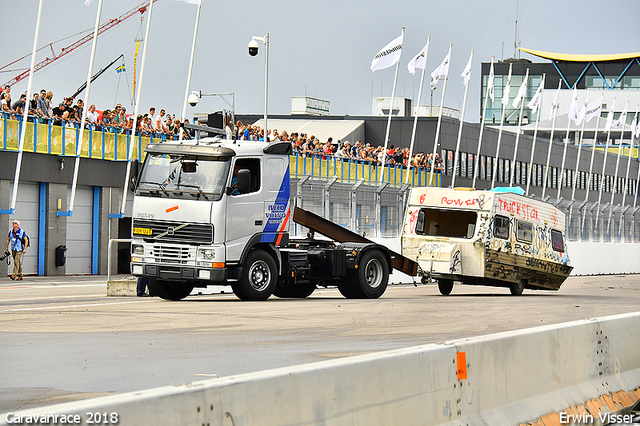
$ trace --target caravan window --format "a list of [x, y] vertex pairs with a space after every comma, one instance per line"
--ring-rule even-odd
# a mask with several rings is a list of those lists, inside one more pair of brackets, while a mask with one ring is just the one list
[[418, 214], [416, 222], [416, 234], [457, 238], [473, 238], [477, 220], [477, 213], [473, 211], [445, 210], [422, 208]]
[[499, 215], [494, 216], [494, 236], [497, 238], [508, 239], [509, 235], [509, 227], [510, 223], [509, 218]]
[[551, 238], [552, 246], [553, 250], [559, 252], [564, 253], [565, 251], [563, 237], [561, 232], [556, 230], [551, 229]]
[[531, 244], [533, 239], [533, 235], [532, 233], [533, 227], [531, 223], [518, 220], [517, 222], [517, 226], [516, 239], [521, 242]]

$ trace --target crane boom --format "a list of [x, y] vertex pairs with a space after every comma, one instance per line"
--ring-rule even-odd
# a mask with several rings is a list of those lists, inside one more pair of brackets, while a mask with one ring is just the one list
[[[34, 73], [68, 54], [93, 39], [93, 33], [92, 33], [63, 48], [62, 49], [60, 54], [51, 58], [47, 58], [34, 66]], [[144, 13], [149, 5], [149, 1], [146, 1], [114, 19], [111, 19], [107, 22], [99, 26], [98, 31], [98, 36], [124, 21], [137, 13]], [[2, 85], [2, 87], [7, 85], [11, 86], [29, 76], [31, 70], [26, 70]], [[158, 0], [153, 0], [154, 2]]]

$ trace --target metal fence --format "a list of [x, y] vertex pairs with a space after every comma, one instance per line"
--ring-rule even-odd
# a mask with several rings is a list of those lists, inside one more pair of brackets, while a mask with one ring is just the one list
[[[333, 222], [367, 237], [397, 237], [401, 235], [404, 217], [404, 210], [411, 185], [404, 185], [397, 187], [384, 183], [378, 186], [361, 179], [353, 183], [340, 183], [336, 177], [329, 180], [313, 179], [310, 175], [291, 180], [292, 203], [300, 207], [327, 218]], [[548, 200], [566, 214], [566, 234], [568, 241], [640, 242], [640, 207], [599, 205], [595, 202], [578, 204], [565, 200], [556, 201]], [[307, 230], [292, 222], [290, 232], [294, 235], [303, 235]]]

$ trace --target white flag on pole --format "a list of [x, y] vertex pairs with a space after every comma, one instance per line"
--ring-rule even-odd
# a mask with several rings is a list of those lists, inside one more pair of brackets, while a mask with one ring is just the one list
[[631, 131], [633, 135], [637, 137], [637, 133], [638, 127], [637, 122], [638, 114], [637, 112], [631, 124]]
[[523, 96], [525, 95], [527, 87], [527, 83], [526, 79], [524, 79], [518, 91], [516, 96], [512, 102], [513, 108], [517, 108]]
[[574, 87], [572, 103], [571, 104], [568, 115], [568, 118], [574, 121], [577, 126], [579, 124], [578, 120], [579, 116], [578, 104], [577, 101], [578, 96], [577, 92], [577, 88]]
[[509, 78], [506, 86], [504, 89], [502, 100], [501, 99], [502, 105], [506, 106], [507, 105], [509, 101], [510, 85], [510, 78]]
[[450, 45], [449, 52], [442, 62], [431, 74], [431, 85], [432, 89], [436, 87], [440, 77], [444, 77], [447, 76], [449, 67], [450, 57], [451, 51], [451, 47]]
[[175, 1], [182, 1], [190, 4], [199, 5], [201, 4], [201, 0], [172, 0]]
[[600, 114], [602, 110], [603, 101], [603, 97], [602, 95], [599, 99], [589, 104], [586, 108], [585, 118], [586, 122], [588, 122], [593, 118], [600, 115]]
[[379, 70], [388, 68], [396, 64], [400, 59], [403, 41], [403, 34], [389, 43], [377, 53], [371, 63], [371, 67], [372, 72]]
[[541, 102], [544, 83], [544, 79], [543, 79], [530, 102], [527, 105], [528, 108], [531, 109], [533, 114], [535, 114]]
[[608, 113], [607, 120], [606, 125], [605, 123], [604, 131], [608, 131], [611, 129], [613, 122], [614, 109], [615, 101], [615, 97], [614, 99]]
[[495, 99], [495, 88], [494, 67], [493, 56], [490, 68], [489, 80], [488, 84], [489, 96], [491, 99], [493, 103]]
[[93, 0], [86, 0], [85, 3], [86, 6], [90, 6], [90, 5], [92, 1]]
[[466, 87], [468, 84], [470, 79], [471, 67], [472, 69], [473, 50], [471, 53], [467, 64], [461, 75], [463, 79], [463, 83]]
[[549, 118], [549, 120], [552, 120], [559, 106], [559, 98], [561, 86], [559, 85], [553, 100]]
[[426, 59], [428, 51], [429, 43], [427, 43], [418, 55], [417, 55], [409, 62], [407, 66], [409, 71], [412, 75], [415, 75], [415, 68], [422, 69], [426, 69]]
[[616, 121], [612, 123], [612, 128], [618, 129], [619, 128], [624, 128], [624, 124], [626, 124], [626, 119], [628, 106], [628, 102], [627, 104], [619, 117]]

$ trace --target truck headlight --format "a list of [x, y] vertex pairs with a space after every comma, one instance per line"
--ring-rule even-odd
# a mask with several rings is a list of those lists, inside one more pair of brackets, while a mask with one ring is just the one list
[[199, 257], [206, 260], [213, 260], [215, 257], [215, 250], [213, 249], [199, 249]]
[[131, 250], [133, 255], [144, 255], [144, 246], [142, 245], [132, 245]]

